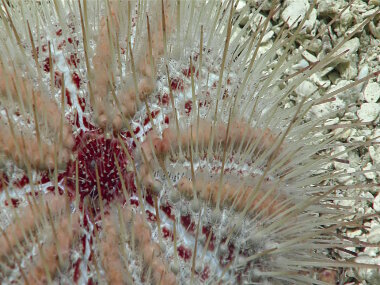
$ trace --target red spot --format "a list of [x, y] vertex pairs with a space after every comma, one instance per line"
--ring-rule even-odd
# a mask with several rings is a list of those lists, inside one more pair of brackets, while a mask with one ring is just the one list
[[60, 50], [65, 46], [66, 46], [66, 42], [64, 39], [63, 41], [59, 43], [57, 49]]
[[65, 89], [65, 93], [67, 101], [67, 104], [70, 106], [72, 106], [71, 95], [71, 93], [67, 90], [69, 89]]
[[204, 281], [208, 279], [209, 277], [210, 272], [210, 268], [207, 266], [206, 265], [204, 269], [201, 273], [200, 277], [202, 281]]
[[86, 117], [83, 117], [83, 124], [87, 129], [91, 130], [95, 130], [98, 128], [94, 126], [94, 125], [90, 123]]
[[70, 31], [74, 33], [76, 29], [76, 27], [74, 23], [70, 23], [69, 25], [68, 23], [68, 27], [72, 30]]
[[[51, 192], [55, 192], [56, 190], [55, 191], [55, 186], [51, 186], [47, 187], [47, 190]], [[64, 192], [62, 188], [60, 187], [58, 187], [58, 191], [59, 195], [63, 195]]]
[[[158, 110], [154, 110], [156, 111], [152, 111], [151, 114], [152, 119], [153, 119], [158, 115], [160, 111]], [[144, 126], [147, 125], [150, 121], [149, 115], [147, 114], [145, 119], [144, 122]]]
[[181, 216], [181, 221], [182, 225], [186, 228], [188, 232], [194, 232], [195, 228], [195, 223], [191, 221], [191, 216], [189, 215], [185, 216]]
[[3, 188], [7, 187], [8, 183], [9, 185], [9, 180], [8, 176], [4, 173], [0, 172], [0, 193], [3, 189]]
[[169, 118], [166, 114], [165, 117], [164, 121], [166, 123], [164, 124], [169, 124]]
[[191, 77], [191, 72], [194, 74], [192, 75], [198, 78], [199, 74], [199, 72], [198, 70], [195, 74], [195, 66], [192, 66], [191, 70], [190, 67], [188, 69], [184, 69], [182, 70], [182, 74], [183, 74], [187, 77]]
[[152, 119], [153, 119], [158, 115], [160, 111], [158, 110], [154, 110], [156, 111], [152, 111], [151, 114]]
[[222, 99], [224, 100], [225, 99], [229, 97], [228, 90], [226, 89], [225, 88]]
[[[222, 267], [228, 266], [227, 265], [231, 262], [232, 262], [234, 258], [235, 258], [234, 253], [235, 248], [233, 244], [229, 243], [231, 244], [228, 244], [228, 253], [225, 255], [220, 257], [219, 262]], [[223, 238], [222, 241], [223, 242], [224, 242]]]
[[61, 36], [62, 34], [62, 29], [59, 29], [56, 33], [57, 36]]
[[183, 91], [184, 89], [184, 85], [183, 80], [178, 78], [175, 78], [171, 80], [171, 87], [173, 91], [176, 90], [178, 90]]
[[191, 72], [193, 72], [194, 75], [195, 71], [195, 67], [193, 65], [191, 69], [190, 67], [187, 69], [183, 69], [182, 71], [182, 75], [183, 73], [186, 77], [190, 77], [191, 76]]
[[169, 103], [170, 98], [168, 94], [166, 93], [164, 93], [162, 97], [162, 98], [159, 99], [159, 103], [161, 103], [163, 105], [168, 105]]
[[80, 87], [81, 80], [80, 78], [76, 72], [74, 72], [72, 76], [72, 79], [78, 90]]
[[43, 172], [41, 175], [40, 184], [44, 184], [48, 182], [50, 182], [49, 172], [47, 171]]
[[73, 43], [73, 39], [70, 37], [69, 36], [68, 41], [71, 45]]
[[[20, 203], [19, 199], [13, 198], [10, 199], [12, 204], [14, 208], [17, 208]], [[8, 206], [9, 205], [8, 200], [5, 201], [5, 206]]]
[[50, 73], [50, 62], [49, 57], [46, 57], [43, 62], [43, 70], [48, 73], [49, 71]]
[[172, 241], [174, 238], [172, 233], [168, 228], [164, 227], [163, 227], [162, 231], [164, 239], [165, 238], [171, 237]]
[[36, 192], [36, 190], [33, 194], [33, 192], [27, 192], [26, 194], [29, 196], [33, 196], [34, 194], [34, 197], [38, 197], [38, 196], [40, 192]]
[[77, 96], [79, 103], [79, 104], [83, 112], [85, 111], [86, 104], [85, 99], [86, 98], [78, 97]]
[[74, 116], [74, 120], [70, 122], [73, 124], [79, 128], [80, 128], [80, 126], [79, 117], [77, 112], [75, 109]]
[[139, 201], [135, 199], [130, 199], [130, 204], [133, 205], [139, 206]]
[[66, 59], [68, 60], [66, 60], [68, 64], [69, 65], [71, 66], [72, 65], [76, 68], [77, 68], [77, 64], [79, 64], [80, 60], [77, 56], [77, 54], [75, 53], [73, 54], [71, 54], [69, 58]]
[[192, 109], [192, 102], [191, 100], [187, 100], [189, 101], [185, 102], [185, 112], [186, 114], [190, 114], [190, 113]]
[[58, 71], [55, 71], [54, 76], [55, 81], [55, 85], [58, 89], [59, 88], [62, 86], [62, 73]]
[[170, 219], [174, 220], [175, 217], [173, 213], [172, 215], [172, 209], [169, 205], [165, 206], [161, 205], [160, 208]]
[[20, 188], [24, 187], [25, 185], [29, 183], [29, 179], [25, 174], [22, 178], [14, 182], [13, 183], [14, 186]]
[[77, 283], [79, 279], [80, 275], [80, 264], [81, 260], [80, 258], [74, 263], [73, 268], [74, 266], [74, 274], [73, 278], [75, 283]]
[[191, 258], [192, 254], [191, 249], [186, 248], [182, 245], [181, 245], [177, 248], [178, 254], [178, 255], [186, 261], [187, 261]]
[[154, 204], [152, 196], [149, 194], [146, 196], [146, 199], [147, 203], [151, 205], [152, 206], [154, 206]]
[[211, 236], [210, 241], [208, 246], [208, 250], [213, 251], [215, 247], [214, 243], [216, 239], [215, 235], [211, 232], [211, 228], [209, 227], [202, 227], [202, 233], [205, 234], [206, 238], [206, 240], [208, 239], [210, 234], [211, 234]]
[[48, 48], [47, 44], [43, 44], [45, 45], [42, 45], [42, 51], [45, 52], [47, 51], [47, 46]]
[[155, 215], [151, 212], [148, 210], [146, 210], [146, 212], [148, 220], [151, 220], [149, 221], [155, 222], [157, 219], [156, 215]]

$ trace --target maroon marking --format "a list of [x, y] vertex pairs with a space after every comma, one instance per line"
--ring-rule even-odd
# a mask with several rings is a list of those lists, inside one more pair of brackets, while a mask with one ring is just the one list
[[[17, 208], [20, 203], [19, 199], [13, 198], [10, 199], [12, 204], [14, 208]], [[9, 205], [8, 200], [5, 200], [5, 206], [8, 206]]]
[[157, 221], [157, 219], [156, 215], [151, 212], [148, 210], [146, 210], [147, 218], [149, 220], [153, 222]]
[[188, 216], [181, 216], [181, 221], [182, 225], [186, 228], [186, 230], [190, 233], [194, 232], [196, 227], [195, 223], [191, 220], [191, 215], [186, 215]]
[[182, 245], [181, 245], [177, 248], [178, 254], [179, 256], [186, 261], [187, 261], [191, 258], [192, 254], [192, 253], [191, 249], [189, 249]]
[[70, 106], [72, 106], [71, 94], [69, 90], [66, 88], [65, 91], [66, 98], [67, 100], [67, 104]]
[[55, 85], [58, 89], [59, 88], [62, 86], [62, 78], [63, 76], [61, 72], [57, 71], [54, 72]]
[[209, 278], [210, 270], [209, 266], [205, 266], [205, 267], [201, 273], [200, 276], [201, 280], [204, 281], [208, 279]]
[[[77, 149], [78, 171], [80, 198], [81, 202], [87, 196], [94, 198], [98, 197], [96, 170], [97, 169], [99, 177], [99, 182], [102, 196], [105, 201], [109, 202], [122, 194], [121, 187], [121, 182], [114, 157], [115, 155], [121, 170], [121, 176], [129, 189], [131, 182], [127, 180], [134, 179], [133, 176], [129, 175], [126, 170], [127, 163], [127, 156], [124, 152], [117, 139], [113, 138], [109, 139], [105, 138], [104, 135], [96, 132], [81, 132], [76, 139], [76, 145], [73, 149]], [[73, 161], [68, 164], [66, 171], [67, 179], [67, 185], [70, 190], [75, 193], [76, 171], [76, 163]]]
[[76, 86], [78, 90], [79, 90], [81, 82], [81, 80], [77, 73], [75, 71], [72, 75], [72, 80], [73, 82]]
[[1, 172], [0, 173], [0, 193], [3, 189], [4, 186], [4, 188], [8, 186], [9, 182], [9, 178], [8, 177], [5, 173]]
[[191, 100], [187, 100], [189, 101], [185, 102], [185, 112], [186, 114], [190, 114], [190, 113], [192, 109], [192, 102]]
[[172, 215], [172, 209], [169, 205], [165, 206], [161, 205], [160, 208], [171, 220], [174, 220], [175, 217], [173, 213]]
[[184, 90], [184, 83], [182, 79], [177, 78], [173, 78], [171, 81], [171, 87], [173, 91], [177, 90], [182, 91]]
[[66, 42], [64, 39], [63, 41], [59, 43], [57, 48], [58, 50], [62, 50], [65, 45], [66, 47]]
[[50, 62], [49, 57], [46, 57], [43, 62], [43, 69], [46, 73], [50, 72]]
[[75, 283], [77, 283], [79, 279], [81, 271], [80, 273], [80, 264], [81, 260], [80, 258], [74, 263], [73, 268], [74, 266], [74, 274], [73, 278]]
[[69, 66], [73, 65], [76, 69], [79, 63], [80, 63], [80, 59], [78, 58], [76, 53], [72, 54], [71, 54], [69, 58], [66, 59], [67, 62]]
[[20, 188], [22, 188], [29, 183], [29, 179], [25, 174], [22, 178], [14, 182], [13, 183], [14, 186]]

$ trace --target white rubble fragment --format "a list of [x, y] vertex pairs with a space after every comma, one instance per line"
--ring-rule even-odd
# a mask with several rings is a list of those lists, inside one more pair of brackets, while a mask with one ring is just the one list
[[378, 23], [376, 27], [373, 22], [370, 22], [368, 26], [369, 26], [369, 29], [371, 33], [376, 39], [380, 39], [380, 26]]
[[374, 130], [372, 136], [371, 134], [370, 139], [374, 139], [375, 142], [380, 142], [380, 128], [378, 128]]
[[[367, 172], [363, 174], [365, 175], [364, 176], [368, 179], [374, 180], [376, 177], [376, 176], [375, 172]], [[372, 170], [373, 169], [373, 165], [369, 162], [370, 163], [366, 163], [368, 164], [364, 167], [363, 168], [364, 171], [368, 170]]]
[[369, 65], [367, 64], [365, 64], [361, 66], [357, 79], [361, 79], [365, 77], [369, 74]]
[[236, 12], [238, 12], [238, 13], [242, 11], [246, 5], [245, 1], [239, 1], [236, 8]]
[[350, 9], [348, 9], [344, 11], [341, 16], [340, 24], [346, 29], [346, 27], [350, 25], [352, 22], [354, 18], [352, 12], [351, 13]]
[[373, 201], [373, 208], [376, 212], [380, 212], [380, 192], [379, 192]]
[[337, 56], [344, 53], [344, 55], [340, 56], [334, 60], [334, 63], [337, 64], [346, 62], [346, 63], [350, 62], [350, 55], [351, 55], [357, 52], [360, 46], [360, 42], [359, 38], [355, 37], [344, 43], [334, 54], [334, 56]]
[[273, 37], [274, 33], [272, 30], [270, 31], [264, 35], [263, 40], [262, 38], [262, 43], [266, 43], [267, 42]]
[[307, 51], [306, 50], [302, 52], [302, 56], [309, 62], [314, 63], [318, 61], [318, 59], [313, 55]]
[[318, 14], [323, 15], [329, 15], [338, 13], [341, 5], [341, 1], [331, 0], [326, 0], [322, 1], [319, 1], [318, 6]]
[[291, 25], [294, 29], [295, 28], [297, 27], [300, 21], [302, 21], [305, 16], [306, 13], [310, 6], [309, 1], [305, 0], [287, 0], [285, 3], [286, 7], [284, 11], [282, 12], [281, 17], [284, 22], [288, 20], [287, 24], [290, 28]]
[[[338, 129], [334, 130], [334, 134], [336, 134], [338, 139], [346, 140], [350, 137], [353, 131], [353, 129], [351, 128], [346, 128], [344, 129]], [[347, 124], [347, 122], [340, 122], [343, 124]]]
[[317, 17], [317, 11], [316, 9], [312, 9], [312, 10], [309, 17], [305, 22], [304, 24], [304, 28], [307, 33], [315, 34], [315, 32], [313, 30], [314, 25], [315, 25]]
[[314, 92], [318, 90], [318, 87], [313, 83], [307, 80], [304, 80], [295, 90], [296, 94], [300, 96], [305, 97], [309, 96], [314, 93]]
[[[362, 235], [362, 230], [360, 229], [356, 230], [350, 231], [347, 232], [347, 236], [350, 238], [354, 238]], [[355, 251], [355, 248], [352, 250]]]
[[330, 115], [334, 112], [338, 111], [339, 112], [344, 111], [344, 109], [346, 105], [343, 100], [338, 97], [332, 102], [328, 102], [324, 104], [316, 105], [311, 108], [311, 113], [317, 117], [319, 118]]
[[380, 103], [363, 103], [360, 108], [357, 112], [357, 114], [359, 118], [362, 122], [371, 122], [375, 120], [378, 116], [380, 112]]
[[292, 66], [293, 69], [298, 70], [303, 69], [309, 66], [308, 60], [307, 62], [305, 59], [301, 59], [300, 61]]
[[331, 81], [327, 79], [327, 80], [322, 79], [322, 77], [319, 73], [315, 73], [310, 76], [310, 80], [311, 80], [319, 86], [323, 88], [327, 88], [331, 85]]
[[336, 70], [338, 70], [342, 78], [347, 79], [354, 79], [358, 74], [357, 63], [353, 61], [350, 61], [350, 62], [337, 65]]
[[325, 123], [326, 126], [330, 126], [335, 125], [339, 123], [339, 118], [337, 117], [336, 118], [328, 119], [327, 119]]
[[[369, 284], [380, 284], [378, 283], [373, 283], [371, 282], [375, 282], [380, 281], [380, 276], [377, 269], [367, 268], [363, 267], [363, 268], [358, 269], [358, 275], [363, 279], [367, 280], [371, 283], [366, 283]], [[355, 262], [366, 264], [371, 264], [380, 265], [380, 256], [378, 257], [372, 257], [365, 255], [361, 255], [356, 258], [355, 257]]]
[[380, 165], [380, 147], [370, 146], [369, 149], [369, 154], [372, 160], [374, 165]]
[[369, 256], [372, 257], [376, 257], [379, 252], [379, 248], [375, 247], [367, 247], [364, 249], [364, 253]]
[[376, 82], [369, 82], [364, 91], [364, 96], [365, 100], [369, 103], [376, 103], [380, 97], [380, 84]]

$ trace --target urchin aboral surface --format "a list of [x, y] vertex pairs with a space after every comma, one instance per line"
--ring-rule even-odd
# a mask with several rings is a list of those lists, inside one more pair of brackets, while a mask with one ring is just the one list
[[[0, 238], [0, 280], [5, 284], [23, 283], [36, 284], [235, 284], [335, 284], [342, 281], [342, 268], [357, 268], [361, 265], [340, 254], [349, 247], [362, 246], [360, 242], [347, 237], [344, 229], [367, 220], [368, 215], [351, 211], [337, 203], [339, 192], [348, 187], [332, 183], [342, 173], [325, 169], [331, 161], [346, 163], [341, 157], [347, 151], [335, 152], [337, 133], [329, 131], [335, 126], [326, 127], [326, 121], [346, 108], [336, 104], [330, 113], [319, 114], [320, 106], [334, 102], [339, 94], [351, 91], [347, 86], [328, 93], [308, 85], [307, 80], [350, 51], [340, 50], [362, 26], [358, 27], [315, 62], [303, 62], [305, 47], [293, 48], [299, 36], [308, 32], [308, 17], [313, 18], [313, 5], [307, 4], [297, 17], [289, 17], [275, 29], [271, 26], [277, 10], [276, 4], [269, 10], [263, 4], [244, 20], [248, 8], [241, 10], [238, 1], [67, 1], [46, 1], [10, 3], [3, 1], [0, 31], [3, 39], [0, 72], [0, 131], [7, 136], [0, 139], [0, 197], [2, 204], [0, 223], [3, 232]], [[312, 45], [329, 32], [327, 26], [307, 44]], [[375, 73], [363, 77], [359, 83], [368, 81]], [[273, 37], [272, 45], [266, 48], [267, 37]], [[362, 265], [376, 269], [377, 265]]]

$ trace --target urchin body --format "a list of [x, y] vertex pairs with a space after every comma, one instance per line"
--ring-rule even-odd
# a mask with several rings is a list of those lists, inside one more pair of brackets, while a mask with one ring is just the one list
[[[7, 116], [1, 126], [9, 135], [11, 143], [2, 140], [1, 150], [24, 170], [28, 181], [36, 181], [24, 187], [26, 207], [16, 209], [12, 215], [17, 224], [4, 228], [1, 256], [6, 262], [1, 277], [8, 281], [23, 280], [28, 283], [53, 281], [86, 283], [106, 281], [111, 284], [208, 284], [212, 283], [305, 284], [328, 281], [319, 271], [358, 265], [328, 258], [328, 251], [354, 244], [335, 234], [336, 230], [345, 226], [344, 211], [333, 204], [335, 186], [328, 186], [326, 181], [334, 176], [322, 171], [335, 136], [319, 131], [329, 116], [313, 121], [306, 119], [313, 106], [327, 102], [337, 94], [326, 94], [316, 99], [311, 94], [290, 108], [283, 109], [283, 102], [299, 84], [330, 62], [343, 42], [339, 44], [321, 61], [285, 76], [284, 72], [299, 61], [301, 50], [287, 56], [311, 9], [300, 22], [284, 25], [270, 49], [264, 52], [259, 48], [275, 10], [275, 5], [266, 19], [255, 22], [255, 30], [250, 31], [250, 21], [237, 33], [240, 17], [235, 15], [235, 2], [138, 2], [108, 1], [92, 7], [86, 1], [65, 5], [58, 1], [54, 3], [4, 5], [8, 21], [3, 22], [4, 32], [12, 36], [3, 44], [7, 51], [1, 58], [3, 69], [12, 82], [1, 81], [2, 109]], [[43, 26], [33, 18], [26, 22], [20, 17], [29, 7], [43, 19], [54, 11], [53, 23], [43, 20]], [[23, 97], [27, 92], [11, 83], [36, 81], [38, 93]], [[9, 185], [4, 199], [11, 202], [12, 189]], [[18, 66], [19, 58], [28, 60], [25, 68]], [[49, 112], [39, 101], [52, 103]], [[27, 254], [18, 252], [22, 246], [30, 249]], [[3, 187], [10, 182], [1, 175]], [[20, 119], [15, 118], [18, 109], [22, 110]], [[68, 232], [66, 241], [62, 235], [62, 229]], [[11, 70], [22, 70], [22, 77]], [[286, 52], [277, 56], [278, 48]], [[5, 67], [14, 61], [14, 68]]]

